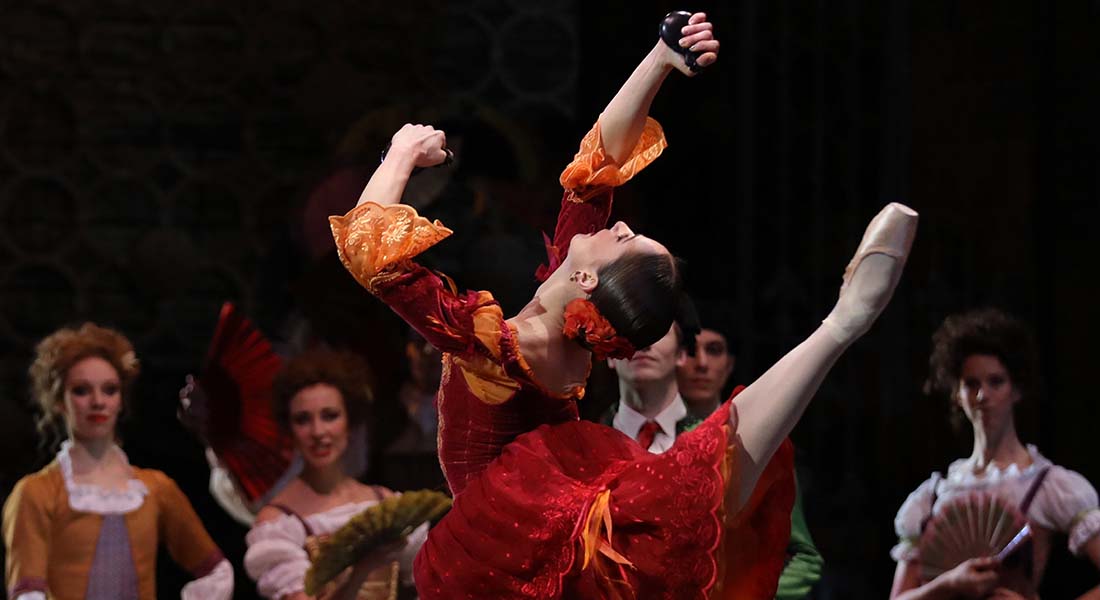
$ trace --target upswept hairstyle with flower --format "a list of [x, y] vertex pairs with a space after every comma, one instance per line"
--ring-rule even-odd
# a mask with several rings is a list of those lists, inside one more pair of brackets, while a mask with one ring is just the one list
[[140, 366], [130, 341], [118, 331], [87, 322], [77, 328], [61, 328], [40, 341], [36, 347], [35, 358], [29, 369], [32, 396], [41, 413], [36, 422], [36, 428], [44, 438], [44, 445], [52, 446], [65, 436], [60, 410], [64, 401], [64, 382], [70, 368], [85, 358], [98, 357], [108, 362], [117, 371], [120, 381], [124, 412], [127, 406], [132, 385], [140, 373]]

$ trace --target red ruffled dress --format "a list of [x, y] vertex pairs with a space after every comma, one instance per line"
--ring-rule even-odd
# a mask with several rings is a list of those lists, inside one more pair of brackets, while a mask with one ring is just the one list
[[[422, 218], [409, 206], [366, 203], [331, 221], [340, 258], [356, 279], [444, 353], [442, 380], [438, 397], [440, 462], [456, 501], [450, 513], [432, 530], [415, 563], [415, 579], [420, 598], [772, 598], [784, 561], [794, 495], [793, 452], [788, 442], [775, 455], [745, 507], [723, 506], [726, 489], [738, 476], [731, 468], [737, 436], [728, 429], [728, 403], [662, 455], [652, 455], [614, 428], [578, 420], [577, 402], [584, 394], [581, 386], [559, 395], [541, 386], [520, 352], [516, 333], [488, 291], [459, 293], [447, 279], [413, 262], [412, 258], [451, 233], [441, 223]], [[650, 119], [633, 154], [620, 166], [606, 160], [597, 126], [583, 139], [580, 151], [561, 177], [565, 193], [554, 239], [548, 246], [550, 261], [537, 275], [543, 280], [559, 265], [574, 234], [593, 232], [606, 226], [614, 187], [627, 181], [659, 155], [666, 145], [660, 126]]]

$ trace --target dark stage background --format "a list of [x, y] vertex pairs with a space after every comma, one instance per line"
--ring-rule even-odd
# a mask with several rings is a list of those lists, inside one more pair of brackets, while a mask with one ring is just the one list
[[[133, 338], [144, 366], [134, 411], [121, 432], [133, 463], [163, 470], [179, 482], [238, 571], [238, 598], [254, 593], [240, 563], [244, 533], [210, 499], [201, 447], [175, 420], [175, 398], [184, 374], [197, 371], [221, 301], [234, 298], [289, 352], [309, 336], [365, 352], [379, 376], [377, 449], [394, 419], [402, 334], [396, 320], [355, 287], [333, 258], [323, 217], [351, 207], [390, 134], [404, 121], [432, 122], [447, 130], [460, 160], [453, 170], [422, 175], [417, 197], [440, 196], [425, 212], [459, 232], [434, 252], [434, 263], [466, 287], [492, 289], [511, 310], [526, 301], [559, 198], [556, 177], [601, 109], [656, 38], [656, 23], [670, 9], [708, 10], [723, 44], [719, 64], [693, 81], [673, 75], [654, 107], [671, 143], [664, 156], [617, 195], [619, 216], [687, 259], [692, 293], [724, 302], [736, 313], [740, 347], [735, 379], [746, 384], [812, 329], [827, 312], [866, 221], [887, 201], [904, 200], [923, 214], [914, 254], [893, 303], [873, 331], [843, 358], [794, 433], [808, 520], [827, 567], [818, 598], [885, 598], [892, 575], [893, 516], [905, 496], [932, 471], [969, 452], [970, 439], [948, 427], [946, 402], [921, 395], [931, 331], [950, 312], [993, 303], [1015, 311], [1037, 327], [1046, 386], [1042, 400], [1020, 409], [1021, 434], [1052, 459], [1100, 483], [1093, 345], [1099, 328], [1095, 227], [1100, 216], [1099, 3], [1094, 1], [784, 0], [697, 3], [468, 0], [212, 2], [114, 1], [69, 3], [2, 0], [0, 9], [0, 496], [49, 457], [37, 452], [25, 374], [35, 340], [61, 325], [89, 319], [118, 327]], [[1097, 580], [1086, 567], [1055, 564], [1044, 598], [1066, 598]], [[168, 561], [161, 561], [160, 595], [171, 598], [185, 579]], [[585, 402], [591, 414], [615, 397], [605, 378]], [[376, 462], [368, 475], [373, 481], [393, 480]]]

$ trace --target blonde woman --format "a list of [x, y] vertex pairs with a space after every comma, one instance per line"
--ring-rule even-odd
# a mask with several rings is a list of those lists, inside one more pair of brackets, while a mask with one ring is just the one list
[[196, 577], [181, 590], [183, 599], [221, 600], [233, 597], [233, 570], [205, 530], [186, 497], [169, 477], [159, 471], [133, 467], [118, 442], [116, 424], [130, 398], [130, 389], [140, 370], [131, 342], [119, 332], [87, 322], [78, 328], [63, 328], [40, 341], [30, 372], [35, 400], [41, 409], [40, 432], [65, 437], [55, 459], [45, 468], [20, 480], [3, 507], [3, 534], [7, 553], [6, 578], [7, 592], [12, 600], [149, 599], [156, 598], [156, 557], [162, 542], [174, 561]]

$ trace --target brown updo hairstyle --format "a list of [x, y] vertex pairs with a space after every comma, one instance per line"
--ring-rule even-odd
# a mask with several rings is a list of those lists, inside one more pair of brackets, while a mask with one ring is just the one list
[[321, 349], [307, 351], [288, 361], [273, 382], [273, 412], [278, 423], [287, 431], [290, 427], [290, 404], [293, 397], [301, 390], [316, 384], [327, 384], [337, 389], [342, 397], [349, 425], [357, 425], [367, 421], [369, 406], [373, 400], [372, 377], [368, 366], [362, 358], [351, 352]]
[[956, 397], [962, 366], [967, 358], [974, 355], [988, 355], [996, 357], [1004, 365], [1012, 384], [1021, 395], [1021, 400], [1031, 400], [1037, 396], [1039, 385], [1038, 357], [1032, 332], [1021, 320], [996, 308], [984, 308], [947, 317], [932, 337], [933, 348], [929, 363], [930, 374], [925, 386], [926, 393], [935, 392], [947, 396], [951, 409], [951, 422], [958, 428], [964, 421]]
[[28, 371], [31, 380], [32, 396], [41, 413], [36, 422], [36, 428], [43, 437], [43, 445], [51, 447], [64, 437], [63, 418], [60, 411], [64, 402], [64, 383], [69, 369], [85, 358], [94, 357], [102, 358], [114, 367], [120, 380], [124, 414], [127, 409], [132, 385], [140, 372], [140, 366], [130, 341], [118, 331], [88, 322], [77, 328], [62, 328], [43, 339], [37, 345], [35, 358]]

